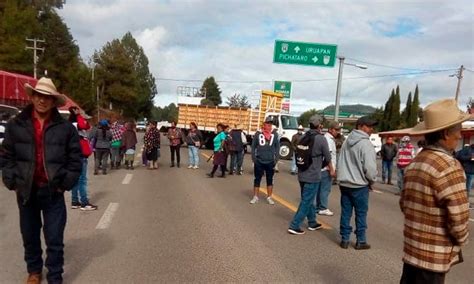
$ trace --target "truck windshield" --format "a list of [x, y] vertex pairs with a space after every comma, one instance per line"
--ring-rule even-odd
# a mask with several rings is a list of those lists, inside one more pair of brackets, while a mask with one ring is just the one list
[[282, 128], [285, 129], [297, 129], [298, 127], [298, 123], [296, 117], [287, 115], [283, 115], [281, 116]]

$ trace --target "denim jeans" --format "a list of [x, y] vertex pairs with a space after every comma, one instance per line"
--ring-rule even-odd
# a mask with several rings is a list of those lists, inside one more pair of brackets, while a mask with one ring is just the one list
[[88, 159], [83, 157], [82, 160], [82, 167], [81, 174], [78, 181], [71, 191], [72, 195], [72, 202], [75, 203], [79, 202], [79, 195], [80, 197], [80, 203], [85, 205], [88, 204], [87, 189], [87, 175]]
[[243, 158], [243, 151], [234, 151], [232, 152], [231, 153], [231, 162], [230, 171], [235, 172], [239, 172], [242, 170]]
[[189, 165], [192, 166], [199, 166], [199, 151], [198, 147], [189, 145], [188, 147]]
[[293, 173], [297, 173], [297, 172], [298, 168], [297, 170], [296, 160], [295, 153], [293, 153], [291, 165], [291, 172]]
[[342, 241], [349, 241], [352, 230], [351, 223], [352, 213], [354, 208], [355, 214], [355, 222], [356, 228], [355, 233], [357, 238], [357, 242], [366, 242], [367, 217], [368, 207], [369, 194], [369, 190], [368, 186], [360, 188], [349, 188], [340, 186], [341, 194], [341, 208], [340, 229], [340, 233]]
[[469, 200], [470, 193], [472, 186], [472, 185], [474, 178], [474, 174], [467, 174], [466, 172], [466, 186], [468, 198]]
[[300, 182], [301, 196], [301, 200], [296, 213], [293, 219], [290, 224], [290, 229], [300, 229], [300, 226], [306, 217], [308, 221], [308, 225], [316, 225], [316, 210], [314, 204], [314, 200], [316, 195], [319, 190], [320, 186], [320, 182], [316, 183], [306, 183]]
[[320, 189], [317, 194], [314, 201], [315, 207], [317, 212], [320, 211], [328, 209], [328, 198], [331, 190], [332, 184], [332, 178], [329, 173], [330, 172], [326, 170], [321, 172], [321, 176]]
[[[41, 238], [41, 229], [43, 226], [43, 232], [46, 244], [46, 259], [45, 264], [48, 269], [47, 279], [49, 283], [61, 283], [64, 263], [64, 233], [67, 216], [63, 193], [54, 193], [52, 197], [49, 192], [49, 188], [45, 187], [44, 188], [34, 189], [30, 201], [25, 205], [19, 203], [20, 226], [24, 247], [24, 258], [27, 265], [27, 269], [28, 273], [37, 273], [42, 272], [43, 264]], [[43, 214], [43, 223], [41, 216]]]
[[114, 162], [115, 163], [117, 163], [121, 161], [120, 150], [120, 148], [118, 147], [111, 147], [110, 151], [111, 153], [111, 163], [115, 166]]
[[392, 171], [393, 161], [387, 161], [383, 160], [382, 163], [382, 179], [384, 182], [388, 180], [392, 181], [391, 180], [392, 176]]
[[398, 168], [398, 172], [397, 183], [399, 191], [400, 193], [403, 189], [403, 185], [404, 173], [404, 169], [402, 168]]

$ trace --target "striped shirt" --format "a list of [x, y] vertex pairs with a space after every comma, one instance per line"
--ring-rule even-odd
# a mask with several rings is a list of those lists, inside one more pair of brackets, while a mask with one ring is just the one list
[[415, 151], [414, 147], [411, 143], [407, 143], [406, 146], [401, 146], [398, 152], [397, 165], [398, 168], [404, 168], [410, 164], [415, 156]]
[[404, 188], [401, 195], [400, 204], [401, 209], [405, 216], [404, 229], [404, 253], [403, 262], [426, 270], [444, 273], [449, 271], [451, 266], [462, 261], [461, 246], [467, 243], [468, 235], [469, 208], [466, 190], [466, 179], [461, 164], [445, 150], [438, 148], [425, 148], [412, 162], [405, 170]]

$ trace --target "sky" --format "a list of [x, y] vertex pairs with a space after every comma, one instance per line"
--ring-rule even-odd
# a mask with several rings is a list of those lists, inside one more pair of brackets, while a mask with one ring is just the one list
[[474, 2], [469, 0], [441, 1], [404, 0], [392, 1], [309, 1], [294, 1], [178, 0], [103, 0], [99, 1], [79, 0], [68, 0], [59, 13], [65, 21], [80, 48], [82, 58], [88, 62], [95, 49], [99, 50], [109, 41], [121, 37], [129, 30], [143, 48], [150, 62], [150, 69], [157, 81], [158, 94], [155, 98], [155, 105], [164, 106], [177, 101], [177, 90], [179, 86], [200, 87], [205, 77], [214, 76], [222, 92], [223, 99], [236, 93], [249, 96], [254, 104], [258, 101], [259, 90], [272, 89], [274, 80], [292, 81], [291, 109], [293, 113], [298, 114], [312, 108], [321, 109], [335, 102], [338, 68], [338, 64], [331, 68], [273, 63], [275, 39], [337, 45], [337, 54], [346, 58], [345, 63], [367, 65], [366, 70], [344, 64], [341, 86], [341, 104], [364, 104], [380, 107], [386, 102], [392, 89], [400, 85], [402, 109], [409, 93], [419, 84], [421, 106], [442, 98], [454, 98], [457, 82], [457, 77], [450, 77], [463, 64], [466, 68], [461, 84], [460, 105], [463, 109], [474, 91]]

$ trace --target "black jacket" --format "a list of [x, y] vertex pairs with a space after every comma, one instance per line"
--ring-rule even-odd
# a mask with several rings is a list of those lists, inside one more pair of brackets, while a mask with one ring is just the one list
[[464, 168], [466, 174], [474, 174], [474, 162], [472, 159], [472, 151], [471, 147], [462, 147], [464, 148], [456, 153], [456, 157], [461, 163]]
[[[32, 187], [35, 168], [35, 142], [32, 115], [33, 106], [29, 105], [18, 116], [8, 122], [6, 129], [4, 142], [3, 144], [5, 151], [3, 158], [5, 163], [2, 173], [3, 182], [9, 190], [14, 190], [17, 192], [19, 201], [26, 204], [30, 197]], [[61, 117], [57, 109], [53, 109], [53, 113], [50, 121], [46, 126], [44, 133], [44, 162], [49, 186], [51, 193], [58, 191], [70, 190], [76, 183], [80, 175], [82, 167], [81, 158], [81, 149], [79, 141], [79, 136], [75, 128], [72, 124]]]
[[398, 148], [394, 143], [390, 144], [385, 143], [385, 144], [382, 145], [381, 152], [381, 156], [384, 161], [393, 161], [396, 156], [397, 156]]

